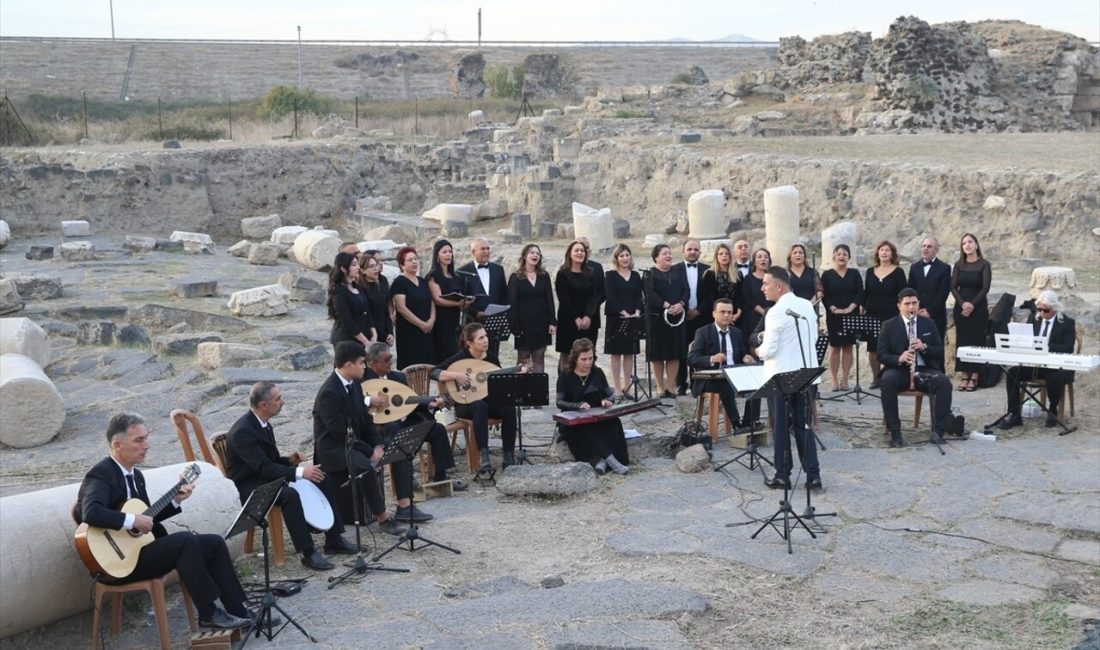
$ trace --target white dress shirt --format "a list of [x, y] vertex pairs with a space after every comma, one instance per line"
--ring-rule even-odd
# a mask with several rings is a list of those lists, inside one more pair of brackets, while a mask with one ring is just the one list
[[[766, 381], [776, 374], [804, 368], [803, 357], [807, 367], [818, 367], [816, 354], [817, 324], [816, 314], [810, 301], [800, 298], [788, 290], [765, 315], [765, 328], [761, 345], [758, 351], [763, 361], [763, 377]], [[786, 314], [788, 309], [800, 314], [803, 318], [796, 319]], [[801, 352], [799, 346], [799, 332], [801, 336]]]
[[698, 263], [689, 263], [685, 262], [685, 268], [689, 290], [689, 298], [687, 306], [688, 309], [698, 309], [698, 290], [699, 272]]

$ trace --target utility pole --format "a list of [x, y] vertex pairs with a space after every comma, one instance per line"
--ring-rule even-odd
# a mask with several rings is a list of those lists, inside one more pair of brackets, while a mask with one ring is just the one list
[[113, 10], [113, 0], [109, 0], [110, 12], [111, 32], [111, 36], [112, 40], [115, 40], [115, 32]]
[[481, 48], [482, 32], [482, 9], [478, 8], [477, 14], [478, 30], [478, 47]]
[[298, 82], [297, 87], [300, 89], [302, 85], [302, 60], [301, 29], [300, 25], [297, 26], [298, 38]]

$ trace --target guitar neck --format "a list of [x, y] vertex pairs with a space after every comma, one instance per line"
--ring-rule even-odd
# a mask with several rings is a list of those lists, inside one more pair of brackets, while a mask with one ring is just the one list
[[181, 479], [177, 484], [146, 509], [142, 514], [154, 518], [169, 505], [179, 492], [180, 488], [187, 482]]

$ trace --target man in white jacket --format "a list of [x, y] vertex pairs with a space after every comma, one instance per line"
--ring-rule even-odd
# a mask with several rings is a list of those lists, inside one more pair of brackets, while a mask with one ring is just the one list
[[[816, 357], [817, 317], [810, 302], [791, 293], [789, 274], [784, 268], [772, 265], [764, 275], [763, 290], [766, 298], [776, 303], [766, 312], [763, 339], [758, 352], [763, 361], [765, 382], [776, 374], [818, 366]], [[812, 433], [807, 427], [809, 404], [807, 395], [801, 393], [793, 396], [790, 413], [785, 399], [780, 396], [770, 398], [769, 409], [773, 415], [774, 463], [776, 471], [774, 477], [766, 482], [767, 487], [778, 489], [789, 488], [791, 465], [788, 420], [793, 417], [793, 431], [798, 452], [809, 488], [820, 489], [822, 485], [815, 443]]]

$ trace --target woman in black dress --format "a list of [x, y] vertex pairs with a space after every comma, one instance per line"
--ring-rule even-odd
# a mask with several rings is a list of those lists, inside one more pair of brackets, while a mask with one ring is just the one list
[[[502, 469], [515, 463], [514, 453], [517, 431], [516, 408], [488, 404], [487, 397], [468, 404], [455, 404], [455, 414], [460, 418], [472, 420], [475, 439], [480, 457], [480, 470], [492, 470], [488, 440], [489, 418], [501, 419], [501, 431], [503, 455]], [[463, 327], [460, 336], [460, 349], [456, 354], [436, 365], [430, 372], [431, 379], [441, 382], [448, 381], [469, 382], [469, 377], [463, 373], [453, 372], [447, 369], [458, 361], [469, 359], [483, 360], [500, 367], [499, 358], [489, 352], [489, 338], [483, 326], [478, 323], [470, 323]]]
[[810, 301], [819, 316], [818, 305], [822, 299], [823, 291], [821, 280], [817, 270], [806, 265], [806, 248], [801, 244], [793, 244], [790, 249], [787, 258], [787, 267], [790, 277], [790, 289], [796, 296]]
[[444, 239], [438, 239], [433, 246], [432, 265], [427, 277], [428, 285], [436, 311], [436, 319], [432, 335], [434, 350], [433, 364], [452, 355], [457, 351], [461, 310], [468, 305], [468, 301], [443, 297], [452, 294], [463, 294], [463, 281], [456, 275], [453, 260], [453, 248], [450, 242]]
[[826, 310], [826, 325], [830, 347], [829, 354], [829, 366], [833, 390], [849, 390], [848, 380], [853, 360], [854, 336], [841, 333], [843, 316], [855, 313], [863, 302], [863, 282], [859, 273], [848, 267], [850, 256], [850, 248], [845, 244], [838, 244], [832, 254], [833, 268], [827, 270], [822, 274], [823, 300]]
[[751, 349], [755, 347], [752, 343], [752, 334], [765, 313], [774, 303], [766, 298], [763, 292], [763, 279], [767, 269], [772, 265], [770, 252], [766, 249], [760, 248], [753, 253], [751, 272], [742, 279], [741, 284], [740, 302], [743, 313], [737, 322], [747, 346]]
[[[874, 266], [866, 270], [864, 281], [864, 294], [863, 313], [877, 319], [880, 324], [898, 314], [898, 293], [908, 285], [905, 273], [898, 265], [897, 247], [891, 242], [883, 240], [876, 247]], [[877, 335], [867, 342], [868, 358], [872, 376], [872, 382], [868, 388], [875, 389], [879, 387], [879, 377], [881, 366], [877, 357]]]
[[604, 353], [609, 355], [615, 400], [624, 399], [624, 391], [631, 383], [635, 357], [641, 348], [639, 342], [644, 332], [644, 323], [641, 312], [643, 295], [641, 277], [633, 269], [632, 252], [628, 246], [620, 243], [612, 251], [612, 268], [605, 273], [605, 287], [607, 324]]
[[[593, 343], [584, 337], [574, 343], [566, 363], [566, 371], [560, 374], [557, 381], [557, 407], [564, 411], [583, 411], [595, 407], [607, 408], [612, 406], [612, 391], [602, 370], [594, 365], [595, 356]], [[610, 469], [621, 476], [628, 473], [629, 458], [621, 420], [615, 417], [588, 424], [569, 426], [558, 424], [560, 431], [576, 461], [591, 463], [599, 474], [605, 474]]]
[[545, 351], [555, 333], [557, 321], [554, 315], [554, 301], [549, 274], [543, 269], [541, 249], [535, 244], [527, 244], [522, 250], [517, 269], [510, 277], [507, 284], [509, 326], [513, 333], [518, 364], [529, 366], [534, 373], [545, 372]]
[[650, 336], [647, 340], [647, 356], [657, 388], [657, 397], [675, 399], [676, 395], [667, 387], [674, 387], [679, 365], [679, 359], [687, 344], [684, 323], [689, 292], [686, 274], [673, 269], [671, 248], [665, 244], [658, 244], [652, 251], [651, 256], [655, 264], [649, 271], [645, 289], [647, 293], [647, 316], [650, 320]]
[[[956, 332], [956, 349], [965, 346], [985, 346], [989, 315], [987, 296], [991, 282], [991, 265], [982, 255], [979, 242], [973, 234], [965, 233], [961, 240], [959, 261], [954, 264], [951, 283], [951, 292], [955, 302], [953, 313]], [[971, 391], [976, 390], [982, 364], [963, 361], [956, 357], [955, 367], [959, 375], [958, 390]]]
[[396, 311], [396, 333], [397, 361], [402, 368], [419, 363], [436, 363], [435, 359], [432, 332], [436, 317], [435, 307], [426, 281], [418, 276], [419, 262], [416, 251], [411, 247], [404, 247], [398, 251], [397, 262], [402, 274], [395, 278], [391, 287], [391, 295]]
[[[588, 261], [587, 247], [582, 242], [574, 240], [567, 248], [563, 265], [559, 269], [555, 278], [555, 291], [557, 295], [558, 305], [556, 349], [560, 354], [559, 370], [564, 370], [564, 364], [575, 340], [592, 335], [593, 320], [598, 308], [596, 285], [597, 280]], [[597, 278], [602, 282], [604, 278]]]
[[375, 340], [376, 335], [370, 315], [367, 297], [358, 287], [357, 282], [360, 275], [359, 263], [354, 254], [348, 253], [338, 253], [329, 276], [329, 289], [326, 303], [328, 316], [333, 322], [329, 341], [334, 345], [342, 341], [354, 341], [365, 347]]
[[387, 279], [382, 273], [382, 262], [379, 255], [365, 252], [359, 255], [358, 259], [360, 267], [358, 286], [367, 298], [371, 320], [375, 328], [376, 340], [384, 342], [388, 345], [393, 346], [395, 342], [394, 335], [393, 310], [389, 295], [389, 284]]
[[729, 245], [722, 243], [716, 247], [712, 266], [704, 274], [700, 280], [699, 289], [699, 312], [709, 315], [713, 309], [714, 302], [719, 298], [725, 298], [731, 301], [734, 311], [733, 321], [736, 325], [742, 314], [740, 306], [740, 286], [742, 277], [733, 261], [733, 255]]

